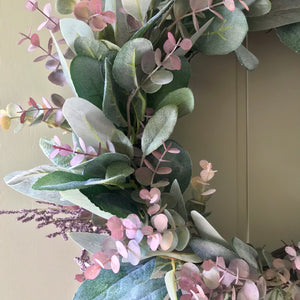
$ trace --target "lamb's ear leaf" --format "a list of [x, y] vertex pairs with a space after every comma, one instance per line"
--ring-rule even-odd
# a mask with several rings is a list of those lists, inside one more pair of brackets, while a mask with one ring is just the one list
[[138, 266], [122, 265], [119, 272], [115, 274], [110, 270], [102, 269], [98, 277], [92, 280], [87, 280], [83, 282], [77, 291], [73, 299], [74, 300], [94, 300], [99, 299], [103, 300], [120, 299], [140, 300], [145, 299], [163, 299], [167, 293], [164, 280], [163, 278], [155, 279], [150, 279], [155, 263], [155, 258], [143, 264], [139, 264]]

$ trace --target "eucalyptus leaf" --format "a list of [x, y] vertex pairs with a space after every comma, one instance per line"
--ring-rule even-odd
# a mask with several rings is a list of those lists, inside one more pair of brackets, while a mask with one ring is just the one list
[[[66, 168], [70, 167], [70, 161], [74, 155], [71, 151], [70, 154], [71, 155], [66, 156], [56, 155], [54, 158], [50, 159], [53, 164], [60, 167]], [[39, 143], [40, 147], [45, 155], [49, 158], [50, 154], [54, 149], [53, 145], [55, 144], [54, 140], [53, 139], [45, 138], [41, 138]]]
[[121, 0], [124, 9], [128, 14], [132, 16], [143, 24], [148, 10], [151, 3], [151, 0]]
[[162, 69], [157, 71], [150, 77], [150, 78], [153, 83], [157, 85], [164, 85], [170, 83], [173, 79], [173, 73], [167, 70]]
[[72, 50], [75, 53], [74, 43], [77, 37], [86, 37], [90, 39], [94, 39], [94, 35], [92, 29], [84, 22], [80, 20], [76, 19], [69, 18], [65, 18], [60, 20], [60, 29], [63, 37], [68, 45]]
[[166, 273], [164, 278], [166, 286], [168, 293], [169, 296], [171, 300], [177, 300], [177, 291], [175, 278], [175, 274], [173, 270], [171, 270]]
[[100, 234], [84, 232], [71, 232], [67, 235], [74, 241], [82, 248], [93, 254], [102, 250], [102, 247], [101, 247], [103, 240], [109, 236], [108, 234]]
[[138, 38], [130, 41], [123, 45], [123, 46], [118, 53], [114, 61], [113, 68], [113, 75], [117, 83], [123, 88], [128, 91], [130, 91], [136, 88], [135, 77], [136, 76], [135, 71], [136, 65], [140, 65], [142, 57], [146, 52], [153, 50], [152, 44], [149, 40], [142, 38]]
[[176, 248], [174, 248], [178, 251], [182, 251], [187, 247], [191, 236], [190, 233], [189, 229], [185, 226], [181, 226], [176, 229], [177, 234], [178, 238], [178, 242]]
[[74, 46], [74, 48], [78, 56], [79, 55], [89, 56], [95, 59], [99, 60], [105, 55], [109, 52], [109, 50], [107, 46], [101, 41], [95, 40], [93, 36], [93, 38], [87, 37], [82, 37], [80, 36], [75, 39]]
[[66, 100], [66, 101], [63, 107], [63, 113], [68, 122], [78, 137], [81, 137], [88, 146], [93, 146], [97, 152], [100, 143], [105, 150], [107, 141], [110, 140], [113, 133], [116, 128], [111, 121], [107, 119], [102, 111], [97, 107], [88, 101], [81, 98], [72, 97]]
[[151, 81], [150, 77], [148, 80], [147, 78], [147, 80], [143, 82], [141, 86], [143, 90], [147, 93], [152, 94], [157, 92], [162, 86], [161, 84], [157, 84]]
[[169, 93], [158, 105], [155, 109], [159, 109], [164, 106], [169, 105], [176, 105], [178, 108], [178, 117], [181, 117], [188, 114], [192, 112], [194, 108], [194, 97], [192, 91], [188, 88], [181, 88]]
[[102, 68], [103, 62], [88, 56], [82, 55], [77, 55], [72, 61], [70, 69], [71, 73], [72, 79], [74, 83], [78, 96], [89, 101], [96, 106], [101, 109], [102, 105], [104, 89], [104, 76], [102, 73]]
[[67, 201], [61, 200], [61, 197], [58, 191], [41, 191], [35, 190], [31, 187], [36, 181], [47, 174], [48, 174], [58, 169], [54, 166], [42, 165], [32, 169], [24, 171], [19, 171], [11, 173], [4, 178], [5, 183], [10, 187], [19, 192], [27, 196], [40, 200], [62, 205], [72, 205], [72, 203]]
[[223, 16], [224, 20], [222, 20], [219, 18], [214, 18], [214, 20], [205, 32], [201, 36], [196, 42], [195, 45], [199, 50], [200, 52], [211, 55], [221, 55], [229, 53], [237, 49], [241, 44], [245, 37], [247, 33], [248, 29], [247, 21], [245, 16], [241, 10], [237, 8], [233, 11], [229, 11], [226, 7], [223, 6], [216, 9], [217, 12]]
[[257, 251], [254, 248], [247, 244], [242, 241], [236, 237], [234, 237], [232, 241], [232, 244], [233, 248], [238, 255], [246, 261], [246, 262], [257, 270], [258, 270], [258, 262], [257, 264], [258, 255]]
[[76, 6], [76, 1], [74, 0], [56, 0], [56, 10], [61, 14], [71, 14], [73, 11], [75, 4]]
[[281, 42], [297, 53], [300, 53], [300, 22], [298, 23], [283, 26], [276, 28], [276, 32]]
[[[165, 161], [166, 160], [170, 162], [163, 162], [159, 165], [162, 167], [166, 166], [171, 168], [172, 172], [166, 175], [162, 175], [156, 174], [154, 178], [154, 183], [163, 179], [168, 179], [170, 183], [174, 182], [175, 178], [177, 180], [179, 185], [182, 192], [184, 192], [190, 183], [192, 172], [192, 164], [191, 159], [187, 151], [176, 142], [173, 140], [164, 141], [167, 147], [171, 143], [172, 143], [171, 147], [179, 149], [181, 153], [175, 154], [171, 153], [167, 153], [164, 157]], [[152, 165], [156, 165], [157, 159], [152, 156], [148, 156], [147, 158]], [[164, 149], [162, 145], [158, 149], [159, 153], [163, 153]], [[168, 185], [165, 189], [166, 193], [171, 189]], [[180, 207], [183, 205], [181, 203]]]
[[155, 263], [155, 259], [152, 259], [144, 264], [134, 267], [130, 265], [125, 265], [121, 266], [120, 270], [116, 275], [110, 270], [102, 270], [96, 279], [92, 280], [87, 280], [81, 284], [74, 297], [73, 300], [111, 300], [115, 299], [124, 300], [148, 300], [163, 299], [167, 293], [164, 280], [163, 278], [157, 279], [150, 279]]
[[271, 0], [272, 7], [269, 13], [265, 15], [261, 16], [248, 18], [249, 30], [254, 31], [267, 30], [286, 25], [294, 23], [300, 22], [300, 0], [284, 0], [286, 1], [278, 0]]
[[272, 6], [271, 1], [267, 0], [256, 0], [249, 8], [249, 12], [246, 13], [246, 16], [249, 17], [255, 17], [265, 15], [270, 12]]
[[105, 78], [104, 85], [103, 106], [103, 111], [106, 117], [112, 121], [116, 126], [121, 127], [126, 127], [127, 123], [122, 114], [120, 111], [118, 104], [118, 100], [114, 92], [115, 91], [113, 79], [112, 74], [112, 66], [109, 62], [108, 59], [105, 59]]
[[201, 214], [196, 211], [191, 211], [191, 216], [195, 225], [196, 228], [201, 238], [223, 245], [223, 246], [228, 248], [230, 247], [226, 240], [222, 237], [206, 219]]
[[65, 77], [66, 81], [71, 89], [75, 96], [77, 96], [77, 93], [71, 77], [70, 71], [68, 65], [60, 48], [52, 32], [50, 30], [50, 34], [52, 38], [52, 39], [57, 51], [62, 69]]
[[156, 256], [161, 256], [171, 258], [173, 258], [181, 261], [194, 263], [198, 263], [202, 262], [202, 260], [199, 256], [194, 253], [175, 252], [160, 251], [158, 250], [154, 252], [150, 251], [145, 254], [143, 258], [144, 259], [145, 259]]
[[259, 62], [259, 61], [255, 55], [250, 52], [247, 48], [242, 45], [240, 45], [235, 51], [236, 54], [240, 64], [244, 67], [249, 71], [252, 71], [258, 66]]
[[167, 105], [158, 110], [149, 121], [145, 127], [142, 138], [141, 142], [141, 146], [143, 153], [143, 157], [148, 155], [159, 147], [162, 143], [162, 141], [166, 141], [172, 133], [177, 121], [177, 107], [173, 105]]
[[201, 259], [206, 260], [212, 259], [213, 261], [217, 260], [215, 259], [220, 256], [224, 258], [225, 262], [228, 263], [233, 259], [238, 258], [238, 256], [232, 251], [222, 245], [212, 241], [199, 238], [191, 238], [189, 244], [195, 254], [197, 254]]
[[133, 158], [133, 153], [134, 155], [133, 148], [133, 147], [130, 141], [124, 133], [119, 130], [115, 129], [112, 133], [111, 137], [111, 141], [113, 144], [116, 150], [116, 152], [127, 155], [129, 158]]

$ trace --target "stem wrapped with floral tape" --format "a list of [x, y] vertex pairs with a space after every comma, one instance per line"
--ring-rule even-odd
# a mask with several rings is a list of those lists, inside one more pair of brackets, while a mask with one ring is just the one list
[[140, 0], [81, 0], [55, 0], [58, 13], [75, 16], [61, 19], [52, 15], [50, 2], [42, 10], [36, 0], [26, 0], [25, 7], [28, 11], [40, 13], [44, 21], [38, 28], [51, 31], [47, 47], [42, 46], [38, 33], [23, 34], [19, 45], [29, 41], [28, 51], [41, 51], [35, 62], [46, 60], [46, 66], [51, 72], [48, 78], [52, 83], [61, 86], [68, 85], [74, 95], [67, 99], [53, 93], [49, 102], [44, 96], [40, 105], [30, 96], [27, 109], [20, 104], [10, 104], [0, 112], [0, 126], [7, 131], [16, 122], [16, 131], [26, 124], [33, 125], [44, 123], [51, 127], [61, 128], [64, 133], [72, 135], [73, 147], [61, 141], [65, 137], [41, 138], [40, 147], [50, 163], [25, 171], [14, 172], [5, 177], [6, 183], [14, 189], [49, 205], [46, 209], [22, 209], [18, 211], [1, 211], [0, 214], [17, 214], [19, 222], [38, 221], [38, 228], [53, 224], [59, 229], [48, 237], [61, 235], [78, 243], [83, 249], [82, 256], [75, 258], [82, 272], [74, 277], [82, 283], [73, 300], [102, 299], [202, 300], [207, 299], [300, 299], [299, 284], [300, 260], [299, 245], [286, 245], [283, 257], [275, 258], [264, 249], [257, 249], [235, 237], [229, 244], [205, 218], [211, 213], [206, 211], [207, 202], [217, 190], [209, 185], [215, 174], [211, 162], [200, 160], [200, 175], [192, 178], [192, 162], [186, 150], [171, 137], [178, 119], [191, 113], [194, 108], [194, 96], [188, 85], [191, 74], [190, 63], [197, 52], [211, 55], [235, 52], [240, 63], [248, 70], [253, 70], [258, 64], [257, 58], [242, 45], [248, 30], [267, 29], [282, 26], [276, 30], [281, 40], [296, 51], [294, 37], [284, 26], [296, 26], [300, 19], [292, 12], [300, 8], [300, 2], [280, 4], [278, 0], [213, 1], [209, 0], [170, 0], [162, 1]]

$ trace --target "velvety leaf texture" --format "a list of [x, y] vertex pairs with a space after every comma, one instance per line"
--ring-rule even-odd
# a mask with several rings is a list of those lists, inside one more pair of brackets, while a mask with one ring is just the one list
[[152, 300], [160, 300], [164, 298], [167, 293], [164, 280], [163, 278], [157, 279], [149, 279], [153, 271], [155, 263], [155, 258], [143, 264], [136, 267], [124, 265], [120, 269], [119, 273], [115, 274], [110, 270], [102, 270], [97, 278], [93, 280], [86, 280], [79, 288], [74, 296], [73, 300]]

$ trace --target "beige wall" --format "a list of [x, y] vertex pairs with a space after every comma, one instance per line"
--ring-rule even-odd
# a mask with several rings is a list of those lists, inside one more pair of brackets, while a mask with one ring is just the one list
[[[272, 248], [280, 245], [280, 239], [299, 241], [300, 237], [299, 231], [300, 219], [298, 215], [300, 207], [299, 194], [299, 111], [300, 107], [299, 94], [300, 60], [298, 56], [280, 44], [273, 34], [262, 33], [249, 36], [249, 46], [261, 60], [259, 68], [249, 75], [237, 64], [234, 55], [223, 57], [209, 57], [199, 56], [193, 60], [193, 77], [191, 85], [196, 97], [196, 106], [194, 114], [180, 120], [175, 133], [176, 138], [191, 154], [194, 164], [194, 174], [199, 173], [198, 160], [203, 159], [211, 160], [218, 171], [214, 181], [217, 191], [209, 206], [213, 213], [209, 220], [228, 238], [237, 235], [243, 238], [250, 236], [250, 241], [260, 246], [266, 243]], [[58, 238], [50, 240], [43, 237], [49, 231], [35, 230], [33, 224], [24, 225], [16, 222], [13, 216], [2, 216], [0, 220], [0, 257], [2, 265], [0, 269], [0, 299], [9, 300], [71, 299], [78, 284], [72, 278], [78, 270], [73, 260], [74, 256], [79, 255], [80, 249], [71, 242], [65, 242]], [[48, 97], [52, 91], [68, 95], [60, 88], [56, 88], [46, 81], [47, 73], [42, 63], [32, 63], [36, 53], [26, 53], [27, 45], [16, 46], [19, 31], [27, 32], [31, 23], [35, 29], [42, 20], [40, 16], [23, 10], [23, 1], [0, 1], [0, 76], [1, 80], [0, 108], [5, 107], [8, 102], [26, 103], [30, 95], [39, 102], [42, 96]], [[39, 136], [54, 136], [54, 131], [42, 126], [26, 128], [17, 135], [0, 130], [0, 177], [16, 170], [26, 169], [48, 162], [38, 147]], [[33, 201], [7, 188], [1, 180], [0, 185], [0, 209], [16, 209], [36, 206]], [[47, 34], [45, 31], [41, 41], [44, 45], [47, 41]]]

